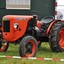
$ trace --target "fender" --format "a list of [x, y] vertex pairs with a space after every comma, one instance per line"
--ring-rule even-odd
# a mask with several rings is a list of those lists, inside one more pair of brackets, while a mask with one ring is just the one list
[[[54, 20], [49, 26], [46, 32], [46, 36], [48, 36], [50, 32], [51, 27], [54, 25], [56, 22], [58, 22], [59, 20]], [[61, 20], [60, 21], [61, 21]]]

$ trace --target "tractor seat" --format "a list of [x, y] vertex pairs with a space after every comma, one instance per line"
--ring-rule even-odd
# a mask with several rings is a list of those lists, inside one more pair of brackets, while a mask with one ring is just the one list
[[52, 16], [47, 16], [49, 17], [44, 17], [41, 21], [41, 22], [47, 24], [45, 23], [49, 23], [53, 21], [54, 19], [54, 17]]

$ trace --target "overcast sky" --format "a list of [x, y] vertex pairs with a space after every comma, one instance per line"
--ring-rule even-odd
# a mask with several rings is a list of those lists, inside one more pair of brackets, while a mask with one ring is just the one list
[[64, 5], [64, 0], [57, 0], [57, 4], [60, 5]]

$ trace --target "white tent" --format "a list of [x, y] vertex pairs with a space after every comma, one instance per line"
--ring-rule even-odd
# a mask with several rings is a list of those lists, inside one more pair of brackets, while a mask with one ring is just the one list
[[64, 0], [56, 0], [57, 5], [55, 11], [57, 11], [56, 19], [63, 20], [64, 20]]

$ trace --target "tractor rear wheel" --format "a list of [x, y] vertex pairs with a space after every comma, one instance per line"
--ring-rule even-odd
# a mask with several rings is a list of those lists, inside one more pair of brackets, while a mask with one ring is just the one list
[[0, 52], [6, 52], [9, 46], [9, 42], [8, 44], [5, 40], [0, 40]]
[[50, 31], [49, 39], [49, 43], [51, 48], [53, 52], [64, 52], [64, 23], [61, 21], [59, 21], [53, 25]]
[[25, 36], [21, 41], [19, 49], [19, 53], [21, 57], [31, 57], [35, 56], [36, 53], [38, 48], [38, 44], [36, 40], [33, 36]]

